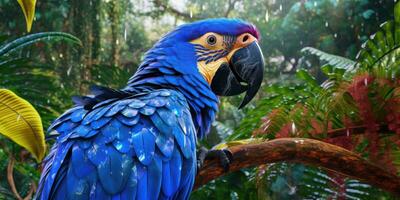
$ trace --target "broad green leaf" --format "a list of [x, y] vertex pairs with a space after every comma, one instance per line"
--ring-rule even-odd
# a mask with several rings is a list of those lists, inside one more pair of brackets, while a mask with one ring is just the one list
[[25, 17], [27, 30], [29, 33], [31, 30], [32, 25], [35, 13], [35, 8], [36, 0], [17, 0], [22, 9], [23, 12]]
[[13, 141], [25, 148], [32, 153], [35, 158], [39, 161], [43, 158], [45, 151], [45, 147], [44, 134], [41, 119], [38, 113], [32, 105], [27, 101], [19, 97], [11, 91], [4, 89], [0, 89], [0, 133], [11, 139]]

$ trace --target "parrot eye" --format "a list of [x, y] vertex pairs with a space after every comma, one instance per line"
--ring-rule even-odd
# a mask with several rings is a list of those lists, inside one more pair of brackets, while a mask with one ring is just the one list
[[209, 35], [207, 38], [207, 43], [212, 46], [216, 44], [217, 39], [215, 35]]

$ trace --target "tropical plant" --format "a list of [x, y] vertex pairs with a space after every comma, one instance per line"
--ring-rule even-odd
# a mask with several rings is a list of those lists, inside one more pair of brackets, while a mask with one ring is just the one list
[[[41, 64], [37, 64], [24, 57], [23, 49], [39, 42], [49, 42], [62, 41], [73, 44], [80, 44], [80, 40], [70, 34], [58, 32], [45, 32], [28, 35], [14, 40], [9, 41], [3, 36], [0, 41], [0, 88], [7, 88], [8, 90], [1, 90], [1, 101], [2, 108], [0, 114], [0, 133], [4, 135], [33, 153], [34, 157], [39, 161], [43, 158], [45, 150], [44, 137], [42, 119], [44, 124], [47, 125], [68, 105], [65, 100], [68, 90], [59, 90], [62, 86], [61, 82], [54, 72], [54, 67]], [[35, 164], [28, 154], [8, 140], [0, 136], [0, 157], [4, 157], [9, 163], [3, 162], [0, 169], [3, 174], [8, 174], [7, 179], [0, 179], [0, 186], [9, 185], [9, 189], [4, 188], [3, 191], [11, 191], [15, 197], [19, 194], [16, 188], [18, 185], [21, 189], [21, 194], [27, 195], [31, 191], [38, 176]], [[14, 183], [13, 172], [13, 168], [18, 169], [14, 175], [19, 178]], [[17, 96], [9, 90], [12, 90], [25, 99], [27, 99], [30, 103]], [[37, 108], [43, 118], [41, 119], [34, 107]], [[2, 192], [0, 192], [0, 197], [2, 197]]]
[[[0, 36], [0, 80], [0, 87], [10, 89], [17, 92], [22, 96], [30, 100], [43, 116], [47, 125], [53, 117], [58, 114], [57, 107], [59, 112], [63, 104], [59, 94], [63, 94], [64, 92], [47, 93], [51, 91], [58, 91], [59, 81], [55, 76], [52, 67], [48, 66], [39, 67], [39, 64], [34, 64], [21, 55], [23, 48], [30, 46], [39, 42], [48, 42], [62, 40], [70, 43], [81, 44], [79, 39], [69, 34], [60, 32], [46, 32], [28, 35], [11, 41], [7, 41], [7, 36]], [[0, 133], [28, 150], [39, 162], [44, 156], [45, 150], [45, 145], [42, 121], [38, 113], [32, 105], [9, 90], [5, 89], [0, 89]], [[6, 179], [2, 178], [0, 182], [0, 198], [16, 197], [22, 199], [15, 185], [22, 186], [22, 193], [29, 198], [33, 194], [38, 175], [35, 166], [26, 153], [0, 135], [0, 158], [5, 161], [8, 160], [8, 164], [2, 161], [0, 170], [7, 175], [7, 180], [8, 184], [3, 183]], [[18, 0], [26, 19], [28, 33], [30, 30], [33, 19], [35, 6], [36, 1], [32, 1]], [[18, 176], [17, 183], [15, 182], [14, 175]], [[14, 168], [17, 168], [17, 174], [13, 173]], [[3, 185], [9, 185], [9, 189], [3, 187]]]
[[[394, 20], [383, 23], [378, 32], [365, 42], [357, 57], [356, 61], [327, 53], [317, 49], [309, 47], [302, 50], [304, 56], [313, 55], [317, 56], [323, 63], [321, 70], [328, 79], [323, 84], [319, 85], [315, 78], [304, 69], [297, 72], [297, 77], [302, 80], [302, 84], [283, 86], [273, 85], [265, 88], [268, 97], [259, 102], [256, 108], [248, 112], [249, 119], [245, 119], [230, 139], [254, 137], [264, 137], [269, 139], [291, 137], [300, 137], [317, 139], [340, 146], [358, 153], [367, 159], [382, 166], [382, 170], [389, 171], [395, 175], [399, 174], [400, 166], [399, 147], [400, 141], [399, 128], [400, 110], [398, 106], [399, 98], [399, 71], [398, 66], [400, 58], [398, 48], [400, 40], [400, 4], [396, 4], [394, 11], [395, 15]], [[389, 199], [394, 198], [389, 195], [366, 184], [316, 168], [282, 163], [281, 164], [267, 165], [259, 167], [256, 172], [256, 177], [262, 177], [256, 187], [267, 189], [263, 192], [264, 198], [269, 197], [274, 199], [289, 198], [325, 198], [374, 199], [378, 198]], [[254, 130], [255, 125], [260, 127]]]

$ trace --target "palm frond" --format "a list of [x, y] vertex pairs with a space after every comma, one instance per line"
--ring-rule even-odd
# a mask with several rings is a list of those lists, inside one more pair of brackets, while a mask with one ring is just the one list
[[375, 188], [367, 184], [332, 173], [328, 173], [323, 170], [316, 167], [306, 166], [301, 164], [279, 163], [275, 164], [272, 164], [258, 170], [258, 173], [263, 176], [257, 187], [267, 188], [267, 192], [272, 199], [341, 199], [341, 198], [358, 200], [365, 199], [376, 199], [384, 197], [389, 200], [393, 198], [387, 193], [381, 190]]
[[41, 32], [43, 33], [38, 33], [30, 34], [7, 43], [0, 46], [0, 56], [4, 56], [9, 54], [10, 53], [15, 51], [32, 44], [42, 41], [50, 42], [55, 41], [65, 41], [74, 44], [82, 45], [80, 40], [74, 36], [70, 34], [61, 32]]
[[336, 68], [344, 69], [349, 72], [354, 71], [354, 68], [356, 64], [356, 62], [350, 59], [336, 55], [330, 54], [318, 49], [311, 47], [306, 47], [301, 50], [302, 53], [307, 55], [307, 54], [316, 56], [320, 59], [319, 60], [327, 62], [327, 64], [328, 64], [335, 67]]

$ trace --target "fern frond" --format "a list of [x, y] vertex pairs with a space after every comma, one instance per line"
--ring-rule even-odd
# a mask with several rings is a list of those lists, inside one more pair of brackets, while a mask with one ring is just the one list
[[350, 59], [343, 57], [327, 53], [321, 50], [311, 47], [306, 47], [301, 50], [302, 53], [307, 54], [313, 55], [317, 56], [320, 60], [327, 62], [327, 64], [328, 64], [337, 68], [345, 69], [347, 71], [354, 71], [354, 68], [356, 64], [356, 62]]

